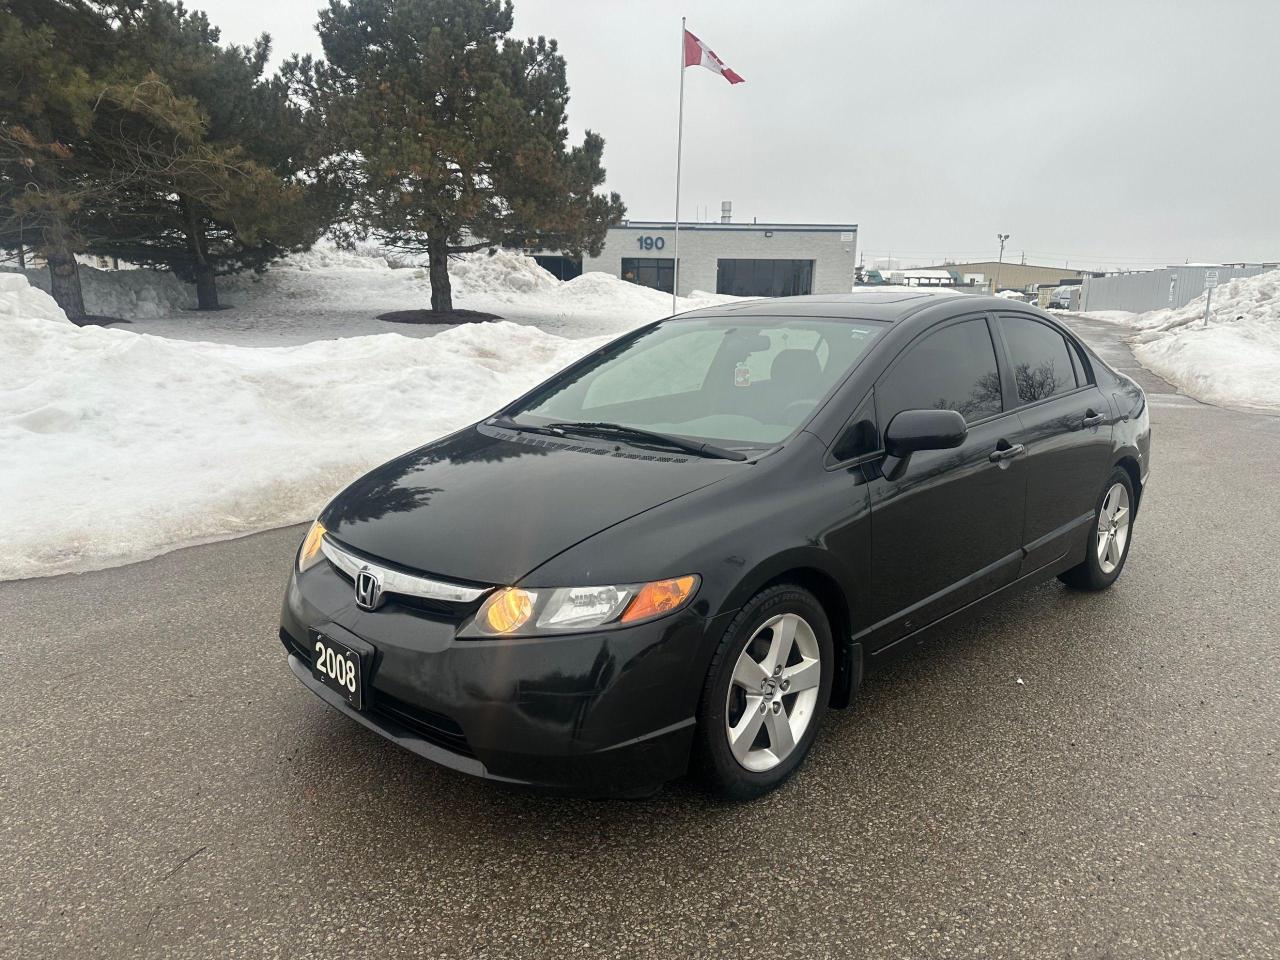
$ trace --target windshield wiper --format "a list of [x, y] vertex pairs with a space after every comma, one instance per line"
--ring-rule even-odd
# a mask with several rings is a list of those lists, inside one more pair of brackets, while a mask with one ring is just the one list
[[702, 456], [743, 462], [748, 459], [747, 455], [706, 442], [695, 441], [677, 436], [611, 422], [583, 422], [571, 421], [555, 422], [539, 425], [519, 423], [509, 416], [502, 415], [491, 418], [488, 422], [502, 428], [560, 437], [572, 432], [588, 435], [627, 436], [651, 443], [664, 445]]
[[519, 423], [505, 414], [489, 418], [485, 423], [502, 428], [523, 432], [527, 432], [559, 437], [564, 437], [564, 432], [553, 425], [536, 425]]
[[745, 461], [749, 458], [741, 452], [721, 447], [711, 443], [692, 440], [682, 437], [611, 422], [583, 422], [565, 421], [546, 424], [543, 429], [564, 433], [626, 437], [671, 447], [701, 456], [736, 461]]

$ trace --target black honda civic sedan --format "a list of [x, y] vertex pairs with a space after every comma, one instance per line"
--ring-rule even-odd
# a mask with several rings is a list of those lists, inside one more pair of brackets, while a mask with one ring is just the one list
[[1150, 431], [1145, 395], [1053, 318], [1026, 305], [968, 294], [881, 291], [736, 303], [688, 313], [641, 327], [600, 348], [481, 422], [405, 454], [354, 482], [324, 508], [300, 547], [283, 608], [281, 635], [295, 676], [335, 709], [423, 757], [478, 777], [593, 795], [641, 795], [693, 768], [715, 791], [740, 800], [771, 790], [794, 772], [809, 752], [826, 710], [849, 704], [865, 674], [992, 599], [1054, 575], [1073, 588], [1104, 590], [1123, 570], [1149, 467]]

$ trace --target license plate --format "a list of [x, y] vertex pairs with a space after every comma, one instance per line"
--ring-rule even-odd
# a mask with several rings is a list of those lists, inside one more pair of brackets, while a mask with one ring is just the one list
[[363, 670], [360, 654], [343, 644], [323, 634], [312, 633], [312, 670], [315, 677], [325, 686], [342, 696], [356, 710], [362, 709]]

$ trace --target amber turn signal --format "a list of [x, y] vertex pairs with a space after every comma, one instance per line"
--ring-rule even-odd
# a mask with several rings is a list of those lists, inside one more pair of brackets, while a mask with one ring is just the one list
[[623, 623], [635, 622], [662, 615], [676, 609], [689, 599], [697, 585], [697, 578], [694, 574], [681, 577], [648, 583], [641, 588], [619, 620]]
[[505, 634], [517, 630], [529, 620], [533, 611], [534, 595], [522, 589], [516, 588], [506, 588], [494, 595], [486, 604], [483, 612], [485, 632], [500, 634]]
[[323, 539], [327, 529], [318, 520], [313, 523], [304, 540], [298, 556], [298, 567], [300, 571], [306, 571], [316, 562], [321, 552]]

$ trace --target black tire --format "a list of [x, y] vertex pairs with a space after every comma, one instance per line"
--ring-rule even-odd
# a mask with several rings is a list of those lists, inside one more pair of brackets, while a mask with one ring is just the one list
[[[776, 788], [790, 777], [805, 759], [816, 736], [827, 707], [835, 668], [834, 649], [829, 621], [821, 605], [810, 592], [794, 584], [781, 584], [767, 589], [753, 597], [729, 624], [712, 660], [704, 686], [698, 713], [698, 726], [695, 749], [695, 770], [709, 789], [725, 798], [738, 801], [754, 799]], [[780, 614], [796, 614], [808, 624], [817, 643], [821, 667], [817, 695], [808, 724], [788, 756], [771, 769], [759, 772], [747, 769], [733, 756], [725, 728], [730, 685], [739, 656], [760, 627], [769, 619]]]
[[1124, 469], [1116, 467], [1101, 488], [1095, 506], [1094, 521], [1088, 534], [1085, 549], [1085, 557], [1081, 563], [1058, 575], [1058, 579], [1071, 588], [1088, 591], [1101, 591], [1109, 588], [1122, 573], [1132, 541], [1133, 517], [1130, 512], [1128, 531], [1119, 561], [1111, 571], [1104, 571], [1098, 555], [1098, 526], [1107, 492], [1116, 484], [1122, 485], [1126, 491], [1130, 511], [1136, 503], [1131, 477]]

